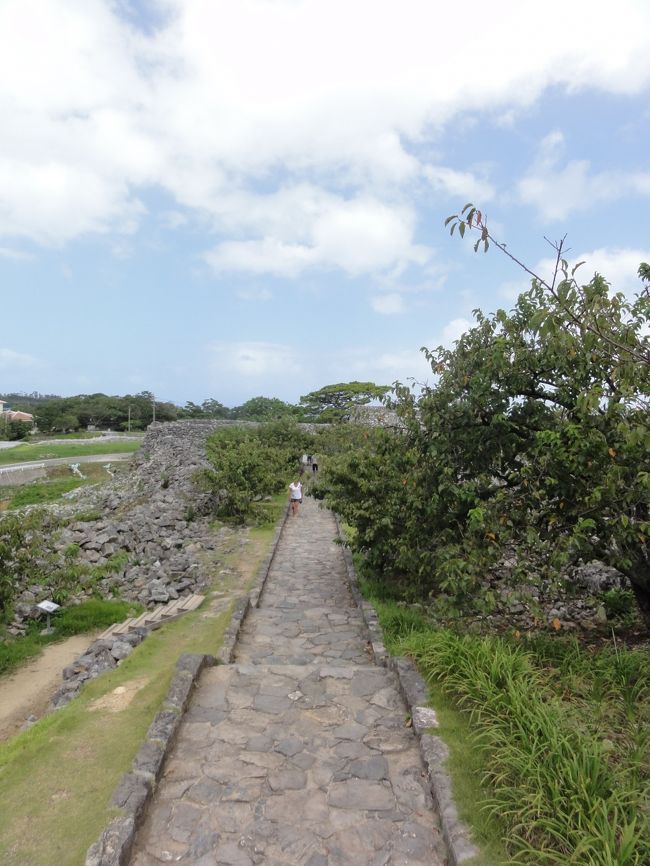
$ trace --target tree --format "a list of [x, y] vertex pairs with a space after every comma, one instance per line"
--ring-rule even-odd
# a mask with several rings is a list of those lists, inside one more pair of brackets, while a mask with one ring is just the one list
[[307, 420], [322, 422], [348, 420], [351, 408], [356, 405], [364, 405], [374, 401], [380, 401], [388, 392], [391, 386], [377, 385], [371, 382], [364, 382], [355, 381], [347, 383], [339, 383], [326, 386], [301, 397], [300, 404], [304, 409]]
[[222, 403], [215, 399], [210, 398], [203, 401], [201, 405], [201, 408], [206, 417], [216, 419], [228, 419], [231, 413], [230, 409], [224, 406]]
[[640, 266], [641, 290], [633, 301], [612, 292], [601, 275], [580, 286], [564, 260], [558, 258], [556, 278], [548, 282], [535, 279], [510, 313], [500, 310], [491, 316], [475, 310], [476, 323], [449, 349], [424, 350], [438, 381], [417, 395], [404, 386], [396, 387], [394, 405], [405, 424], [403, 434], [370, 433], [365, 451], [352, 450], [333, 462], [323, 481], [330, 501], [355, 530], [354, 542], [383, 574], [407, 592], [447, 594], [471, 604], [478, 582], [508, 549], [516, 548], [521, 578], [530, 572], [552, 579], [578, 560], [597, 558], [621, 570], [630, 580], [641, 609], [650, 613], [650, 430], [648, 422], [650, 390], [649, 342], [646, 327], [650, 319], [649, 266]]
[[231, 417], [235, 419], [257, 421], [272, 421], [284, 419], [300, 419], [301, 411], [299, 407], [285, 402], [277, 398], [271, 398], [261, 396], [250, 399], [240, 406], [231, 409]]

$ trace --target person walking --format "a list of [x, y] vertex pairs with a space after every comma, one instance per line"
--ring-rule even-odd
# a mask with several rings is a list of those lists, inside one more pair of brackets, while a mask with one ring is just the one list
[[303, 496], [302, 484], [298, 478], [289, 485], [289, 498], [292, 516], [298, 514], [299, 507], [302, 502], [302, 494]]

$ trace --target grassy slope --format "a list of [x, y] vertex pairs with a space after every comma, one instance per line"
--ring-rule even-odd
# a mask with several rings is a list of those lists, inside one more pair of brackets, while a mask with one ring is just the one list
[[[155, 631], [115, 670], [89, 683], [78, 698], [61, 710], [46, 717], [31, 729], [0, 747], [0, 801], [4, 815], [11, 817], [0, 822], [0, 862], [5, 866], [81, 866], [88, 847], [98, 836], [111, 814], [107, 804], [121, 774], [126, 771], [167, 691], [178, 656], [184, 652], [217, 652], [231, 614], [227, 610], [216, 617], [206, 617], [203, 608]], [[268, 549], [275, 527], [267, 526], [247, 531], [250, 543], [226, 559], [227, 572], [216, 581], [215, 588], [229, 590], [249, 585]], [[94, 711], [89, 707], [94, 700], [134, 681], [145, 683], [133, 702], [120, 712]]]
[[40, 444], [24, 444], [13, 448], [0, 451], [0, 465], [7, 465], [27, 461], [38, 461], [53, 458], [79, 457], [93, 455], [127, 453], [136, 451], [140, 446], [140, 441], [108, 441], [102, 443], [53, 445], [49, 445], [45, 442]]

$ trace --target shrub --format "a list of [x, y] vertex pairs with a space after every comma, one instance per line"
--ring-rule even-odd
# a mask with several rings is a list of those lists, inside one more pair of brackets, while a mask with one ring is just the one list
[[276, 422], [252, 427], [236, 427], [219, 430], [208, 439], [207, 455], [214, 468], [202, 472], [203, 483], [218, 495], [217, 515], [241, 521], [252, 516], [259, 510], [256, 503], [264, 497], [279, 493], [286, 485], [299, 464], [300, 455], [306, 444], [306, 436], [296, 425], [289, 422]]

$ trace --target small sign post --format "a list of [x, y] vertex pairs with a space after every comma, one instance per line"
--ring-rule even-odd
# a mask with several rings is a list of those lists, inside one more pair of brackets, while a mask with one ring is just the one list
[[50, 600], [44, 600], [37, 604], [36, 606], [47, 614], [47, 627], [40, 632], [41, 635], [49, 635], [54, 633], [54, 629], [51, 625], [50, 617], [52, 613], [59, 609], [61, 606]]

